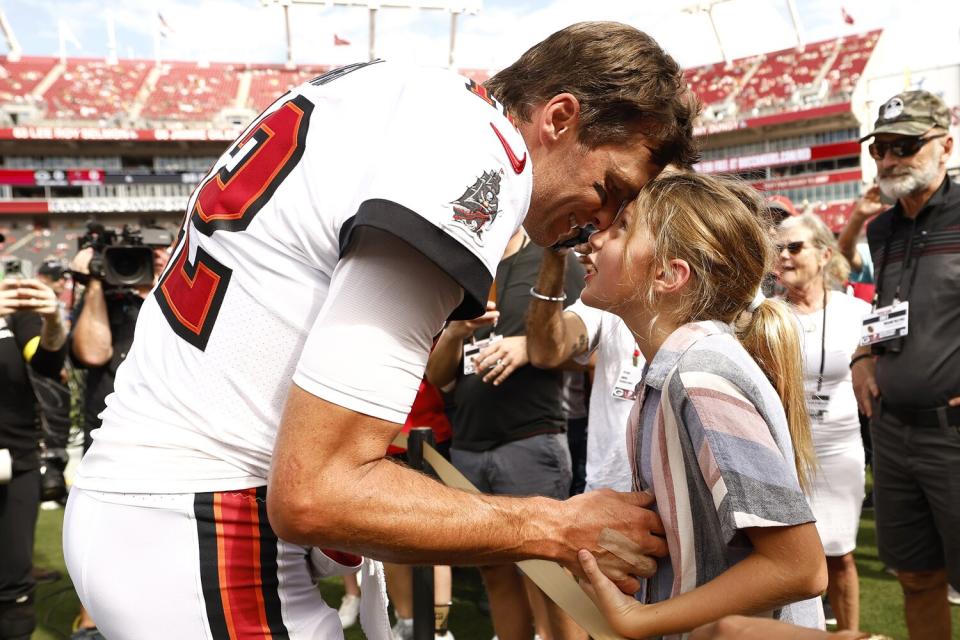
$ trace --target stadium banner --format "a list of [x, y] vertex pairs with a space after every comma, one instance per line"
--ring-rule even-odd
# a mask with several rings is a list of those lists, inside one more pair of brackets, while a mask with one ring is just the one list
[[188, 197], [168, 196], [160, 197], [144, 196], [138, 197], [58, 198], [48, 199], [25, 199], [0, 201], [0, 215], [29, 214], [112, 213], [135, 213], [180, 212], [185, 211]]
[[105, 171], [101, 169], [40, 170], [24, 169], [0, 169], [0, 185], [19, 186], [93, 186], [126, 184], [197, 184], [203, 180], [206, 174], [197, 172], [161, 172], [157, 173], [146, 171]]
[[100, 185], [104, 184], [104, 171], [97, 169], [55, 170], [11, 169], [0, 169], [0, 185], [23, 186], [73, 186]]
[[761, 190], [781, 190], [845, 182], [861, 181], [863, 171], [859, 168], [818, 174], [775, 178], [751, 183], [754, 188]]
[[242, 128], [159, 129], [144, 129], [84, 127], [38, 126], [20, 126], [9, 128], [0, 128], [0, 140], [56, 140], [71, 141], [75, 140], [94, 141], [147, 141], [151, 142], [204, 141], [231, 142], [242, 132]]
[[694, 165], [695, 170], [702, 173], [719, 173], [732, 172], [801, 163], [841, 157], [858, 156], [861, 152], [861, 146], [856, 140], [808, 147], [767, 152], [753, 155], [704, 161]]

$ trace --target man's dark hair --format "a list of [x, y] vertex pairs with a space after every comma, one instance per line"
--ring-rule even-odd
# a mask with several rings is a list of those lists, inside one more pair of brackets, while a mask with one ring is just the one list
[[514, 63], [483, 83], [514, 117], [529, 122], [533, 109], [561, 93], [571, 93], [581, 102], [579, 141], [588, 148], [621, 143], [640, 133], [656, 146], [652, 150], [656, 162], [662, 166], [671, 163], [680, 167], [689, 167], [699, 159], [693, 136], [693, 122], [699, 112], [699, 102], [687, 87], [680, 67], [650, 36], [630, 26], [613, 22], [581, 22], [557, 32], [528, 50]]

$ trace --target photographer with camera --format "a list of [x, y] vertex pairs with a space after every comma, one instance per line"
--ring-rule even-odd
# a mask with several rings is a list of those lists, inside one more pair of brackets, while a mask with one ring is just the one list
[[120, 232], [90, 222], [87, 234], [78, 241], [80, 250], [71, 263], [71, 270], [76, 281], [86, 285], [70, 338], [70, 356], [75, 365], [88, 370], [84, 402], [84, 451], [90, 446], [90, 431], [99, 426], [99, 414], [105, 407], [105, 399], [113, 390], [115, 373], [131, 347], [140, 306], [169, 259], [168, 249], [174, 238], [167, 230], [146, 229], [142, 232], [126, 225]]
[[[90, 222], [87, 234], [78, 240], [80, 250], [69, 265], [75, 281], [85, 284], [83, 296], [77, 306], [76, 320], [70, 335], [70, 356], [74, 365], [87, 371], [83, 403], [84, 435], [84, 453], [92, 442], [90, 432], [100, 426], [99, 414], [106, 408], [106, 397], [113, 392], [116, 372], [130, 350], [141, 305], [168, 261], [173, 235], [164, 229], [139, 229], [127, 226], [118, 231]], [[100, 637], [95, 624], [85, 610], [81, 609], [72, 638], [92, 640]]]
[[36, 624], [32, 597], [36, 582], [32, 572], [34, 533], [41, 495], [39, 443], [36, 408], [30, 375], [59, 377], [64, 361], [65, 330], [54, 291], [38, 280], [22, 277], [15, 263], [4, 263], [4, 276], [0, 283], [0, 640], [28, 640]]

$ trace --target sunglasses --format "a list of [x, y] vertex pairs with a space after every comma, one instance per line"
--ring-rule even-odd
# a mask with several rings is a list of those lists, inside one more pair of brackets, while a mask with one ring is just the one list
[[800, 253], [803, 249], [805, 244], [804, 241], [795, 241], [784, 244], [777, 244], [776, 246], [778, 254], [783, 252], [784, 248], [792, 255], [796, 255]]
[[872, 158], [878, 161], [882, 160], [888, 151], [892, 152], [895, 157], [901, 158], [910, 157], [916, 154], [929, 141], [946, 136], [948, 134], [939, 134], [925, 138], [920, 136], [914, 137], [908, 137], [889, 142], [883, 142], [875, 141], [868, 146], [868, 150]]

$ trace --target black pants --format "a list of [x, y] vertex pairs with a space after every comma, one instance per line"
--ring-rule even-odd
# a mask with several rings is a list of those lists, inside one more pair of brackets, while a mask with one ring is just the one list
[[570, 452], [572, 468], [572, 478], [570, 490], [571, 496], [583, 493], [585, 486], [588, 418], [576, 418], [567, 420], [567, 439]]
[[23, 630], [25, 610], [33, 605], [24, 598], [31, 595], [36, 585], [31, 573], [35, 533], [40, 501], [40, 470], [31, 470], [14, 475], [9, 484], [0, 485], [0, 638], [21, 637], [18, 633], [7, 628], [7, 623], [16, 618], [16, 629]]

